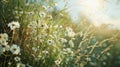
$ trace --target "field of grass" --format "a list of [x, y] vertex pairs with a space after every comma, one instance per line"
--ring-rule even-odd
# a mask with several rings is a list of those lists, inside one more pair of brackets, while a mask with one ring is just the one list
[[0, 0], [0, 67], [119, 67], [120, 65], [120, 54], [119, 50], [120, 46], [119, 45], [120, 39], [119, 35], [120, 35], [119, 30], [115, 29], [111, 29], [106, 25], [102, 25], [99, 27], [97, 27], [92, 24], [85, 18], [84, 17], [80, 23], [75, 23], [71, 20], [69, 16], [65, 11], [65, 9], [61, 10], [56, 10], [55, 3], [55, 2], [51, 0], [50, 2], [42, 0], [38, 3], [30, 2], [26, 2], [30, 0]]

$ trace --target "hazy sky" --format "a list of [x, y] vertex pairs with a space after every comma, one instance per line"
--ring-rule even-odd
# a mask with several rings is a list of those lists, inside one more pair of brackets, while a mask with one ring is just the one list
[[[67, 10], [71, 16], [73, 20], [78, 20], [76, 19], [80, 18], [80, 16], [81, 14], [87, 17], [87, 19], [88, 19], [97, 26], [98, 26], [103, 23], [108, 24], [113, 24], [115, 28], [116, 27], [119, 27], [120, 29], [120, 3], [117, 2], [120, 0], [105, 0], [107, 1], [101, 0], [68, 0], [68, 10]], [[61, 1], [63, 0], [59, 0], [58, 7], [61, 8], [62, 8], [65, 3], [63, 2]]]

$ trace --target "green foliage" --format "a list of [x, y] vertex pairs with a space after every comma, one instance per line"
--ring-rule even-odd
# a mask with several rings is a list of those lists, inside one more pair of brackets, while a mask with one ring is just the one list
[[[117, 35], [114, 35], [117, 33], [112, 33], [107, 36], [105, 35], [108, 35], [104, 33], [100, 33], [101, 30], [100, 30], [91, 24], [86, 21], [82, 21], [80, 25], [73, 23], [65, 12], [63, 8], [63, 10], [58, 10], [54, 9], [55, 4], [56, 3], [52, 0], [50, 2], [42, 0], [38, 2], [33, 2], [30, 0], [15, 0], [17, 1], [11, 0], [0, 0], [0, 10], [1, 8], [0, 15], [0, 24], [4, 25], [0, 29], [5, 31], [0, 31], [0, 60], [0, 67], [26, 67], [24, 66], [31, 67], [109, 67], [110, 62], [112, 62], [111, 59], [113, 58], [112, 53], [113, 46], [116, 44]], [[105, 27], [105, 31], [113, 32], [115, 30], [109, 30]], [[102, 29], [102, 28], [103, 27], [99, 28]]]

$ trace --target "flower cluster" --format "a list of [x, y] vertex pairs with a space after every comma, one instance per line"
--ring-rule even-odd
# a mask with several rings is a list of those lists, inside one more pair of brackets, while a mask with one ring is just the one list
[[73, 28], [67, 27], [66, 26], [67, 36], [70, 37], [74, 37], [75, 36], [75, 32], [71, 29]]
[[[0, 36], [0, 56], [3, 57], [1, 56], [8, 57], [16, 56], [20, 55], [21, 50], [19, 45], [12, 43], [13, 41], [13, 39], [9, 38], [10, 36], [6, 33], [1, 33]], [[15, 31], [16, 28], [20, 28], [20, 26], [19, 22], [16, 22], [14, 21], [10, 23], [9, 22], [8, 27], [10, 27], [10, 29]], [[14, 59], [16, 62], [20, 62], [20, 58], [19, 57], [15, 57]], [[9, 62], [8, 61], [8, 59], [5, 59], [6, 62], [3, 63], [7, 63], [7, 61], [9, 66], [10, 64], [11, 66], [11, 62]], [[18, 65], [17, 63], [17, 67], [20, 67]], [[14, 35], [16, 34], [11, 34]], [[15, 32], [14, 31], [14, 33], [15, 33]], [[10, 60], [10, 59], [9, 58], [9, 60]]]

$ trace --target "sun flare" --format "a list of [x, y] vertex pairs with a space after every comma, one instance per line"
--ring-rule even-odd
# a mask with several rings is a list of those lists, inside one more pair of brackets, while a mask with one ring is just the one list
[[110, 24], [117, 25], [114, 23], [120, 23], [118, 21], [120, 20], [111, 18], [111, 16], [109, 14], [109, 10], [110, 8], [111, 10], [111, 11], [115, 12], [115, 10], [111, 9], [110, 7], [110, 5], [108, 9], [108, 5], [107, 4], [106, 6], [107, 2], [103, 0], [78, 0], [77, 4], [81, 7], [81, 11], [80, 12], [88, 18], [86, 19], [89, 19], [94, 25], [98, 26], [102, 24]]

